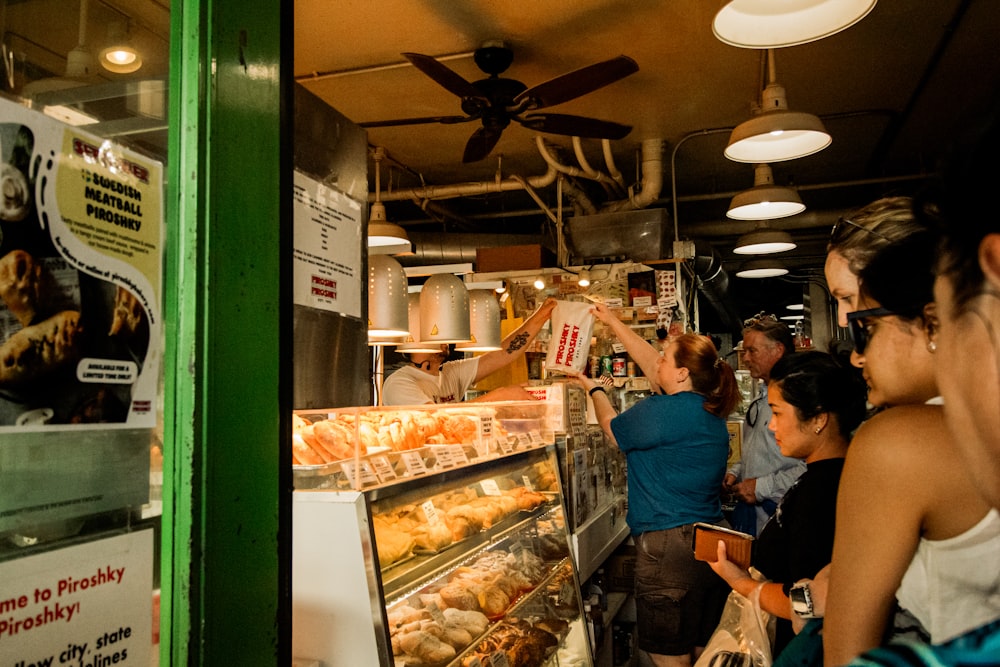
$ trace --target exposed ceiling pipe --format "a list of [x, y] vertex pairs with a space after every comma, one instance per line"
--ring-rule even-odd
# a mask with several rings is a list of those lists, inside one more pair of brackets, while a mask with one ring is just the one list
[[609, 195], [614, 194], [620, 196], [625, 194], [624, 190], [619, 190], [618, 185], [611, 176], [598, 171], [590, 165], [584, 153], [581, 138], [577, 136], [572, 136], [572, 143], [578, 164], [588, 177], [599, 182], [604, 186]]
[[626, 190], [624, 179], [620, 171], [616, 167], [611, 148], [611, 142], [607, 139], [602, 139], [602, 146], [605, 162], [609, 173], [612, 178], [619, 186], [624, 193]]
[[641, 190], [637, 195], [630, 187], [628, 199], [607, 203], [602, 208], [600, 213], [607, 213], [645, 208], [658, 200], [661, 192], [663, 183], [663, 166], [662, 161], [663, 139], [647, 139], [642, 142]]
[[583, 169], [562, 164], [552, 155], [545, 143], [544, 138], [540, 135], [536, 135], [536, 145], [541, 156], [546, 162], [551, 167], [563, 174], [574, 177], [584, 178], [601, 182], [603, 178], [605, 182], [610, 182], [610, 178], [597, 172], [589, 173]]
[[[391, 201], [433, 199], [446, 199], [490, 194], [523, 189], [522, 183], [508, 176], [508, 179], [435, 186], [428, 186], [400, 189], [382, 194], [382, 201]], [[547, 171], [543, 174], [523, 179], [534, 188], [538, 189], [546, 187], [554, 183], [559, 172], [550, 165]], [[373, 195], [369, 195], [369, 201], [373, 201]]]
[[543, 235], [508, 234], [456, 233], [452, 232], [426, 233], [413, 232], [409, 234], [414, 250], [413, 255], [402, 255], [395, 258], [404, 266], [414, 266], [444, 264], [456, 264], [476, 262], [478, 248], [541, 244]]

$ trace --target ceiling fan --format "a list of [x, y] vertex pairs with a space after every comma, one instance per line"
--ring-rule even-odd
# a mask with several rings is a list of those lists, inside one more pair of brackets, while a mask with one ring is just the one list
[[504, 129], [513, 121], [533, 130], [556, 134], [590, 138], [623, 139], [633, 128], [618, 123], [573, 115], [535, 112], [576, 98], [608, 85], [638, 71], [638, 65], [632, 58], [623, 55], [572, 71], [529, 88], [520, 81], [499, 77], [513, 62], [513, 51], [502, 42], [489, 42], [474, 52], [474, 61], [488, 77], [471, 83], [432, 57], [415, 53], [402, 54], [417, 68], [447, 90], [461, 98], [462, 116], [440, 116], [359, 123], [363, 127], [381, 127], [428, 123], [452, 124], [480, 120], [483, 125], [474, 132], [466, 144], [463, 156], [463, 163], [479, 161], [489, 155], [499, 140]]

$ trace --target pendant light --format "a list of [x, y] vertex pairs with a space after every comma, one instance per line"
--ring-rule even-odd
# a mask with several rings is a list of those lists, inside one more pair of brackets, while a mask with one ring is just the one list
[[742, 220], [760, 220], [782, 218], [800, 213], [806, 208], [798, 194], [793, 188], [775, 185], [771, 168], [768, 164], [756, 164], [754, 172], [754, 187], [736, 194], [731, 201], [727, 213], [728, 218]]
[[408, 328], [409, 332], [402, 344], [397, 344], [396, 351], [402, 353], [436, 353], [441, 351], [441, 344], [436, 344], [424, 343], [420, 341], [420, 292], [413, 292], [408, 295]]
[[789, 251], [797, 247], [791, 236], [788, 232], [771, 228], [765, 222], [761, 222], [755, 229], [743, 235], [739, 238], [732, 252], [743, 255], [758, 255], [771, 254]]
[[380, 200], [380, 163], [384, 156], [384, 150], [381, 146], [374, 149], [373, 158], [375, 165], [375, 200], [370, 207], [368, 230], [368, 241], [369, 253], [384, 254], [397, 254], [410, 251], [411, 247], [409, 239], [404, 229], [400, 226], [388, 221], [384, 205]]
[[770, 163], [799, 158], [818, 152], [831, 144], [832, 140], [821, 121], [816, 115], [788, 110], [785, 88], [776, 83], [773, 49], [767, 49], [766, 56], [768, 71], [768, 82], [761, 94], [761, 110], [752, 118], [742, 123], [733, 130], [724, 153], [728, 159], [739, 162], [758, 163]]
[[736, 47], [757, 49], [788, 47], [812, 42], [835, 34], [857, 23], [870, 13], [877, 0], [731, 0], [716, 15], [713, 21], [713, 32], [720, 41]]
[[420, 294], [420, 341], [426, 343], [459, 343], [471, 341], [470, 318], [469, 293], [463, 282], [455, 274], [445, 273], [431, 275], [424, 284]]
[[786, 275], [788, 271], [784, 264], [777, 259], [769, 258], [764, 258], [745, 261], [739, 268], [736, 273], [737, 277], [746, 278], [762, 278], [775, 277]]
[[469, 290], [470, 316], [470, 341], [466, 343], [460, 343], [455, 346], [456, 351], [467, 352], [487, 352], [501, 349], [501, 331], [500, 308], [494, 291], [485, 289]]
[[100, 52], [99, 60], [103, 68], [113, 73], [124, 74], [132, 73], [140, 69], [143, 63], [141, 56], [131, 43], [127, 24], [120, 21], [112, 21], [108, 26], [109, 45]]
[[370, 255], [369, 260], [368, 305], [368, 332], [369, 344], [374, 345], [398, 344], [400, 338], [408, 334], [407, 309], [407, 298], [408, 286], [405, 271], [398, 261], [386, 255]]

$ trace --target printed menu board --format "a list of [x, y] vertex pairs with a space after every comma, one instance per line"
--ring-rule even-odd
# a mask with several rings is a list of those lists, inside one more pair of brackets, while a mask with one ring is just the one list
[[161, 299], [164, 216], [161, 163], [7, 100], [0, 100], [0, 432], [66, 430], [91, 428], [154, 428], [161, 363]]

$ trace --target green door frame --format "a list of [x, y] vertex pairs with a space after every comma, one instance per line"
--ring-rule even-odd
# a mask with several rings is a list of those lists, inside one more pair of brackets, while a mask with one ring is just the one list
[[287, 0], [182, 0], [172, 3], [165, 297], [165, 462], [161, 597], [161, 665], [285, 665], [290, 663], [291, 462], [290, 447], [291, 373], [291, 109], [293, 2]]

